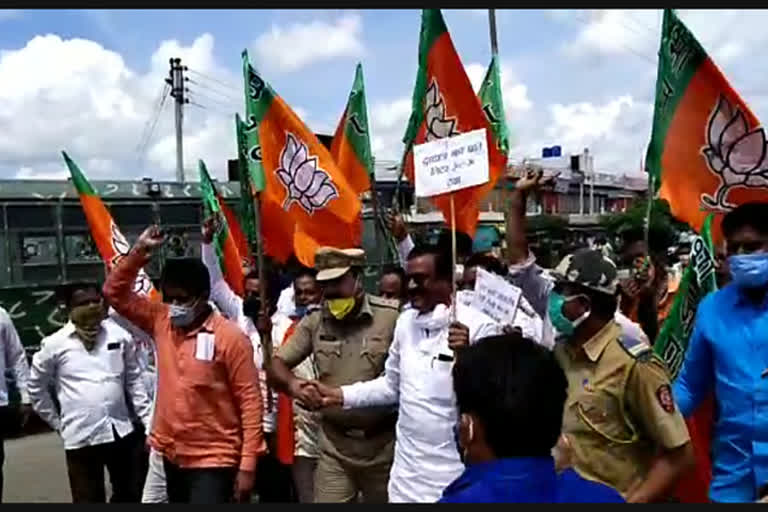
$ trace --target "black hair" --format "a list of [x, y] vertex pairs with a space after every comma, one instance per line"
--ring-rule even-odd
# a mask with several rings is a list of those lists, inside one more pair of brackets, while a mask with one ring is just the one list
[[[472, 249], [473, 239], [467, 234], [460, 231], [456, 231], [456, 241], [457, 255], [462, 256], [468, 256], [472, 254]], [[451, 230], [447, 229], [443, 229], [440, 233], [436, 244], [438, 248], [448, 254], [452, 254], [452, 239]]]
[[87, 290], [93, 290], [97, 292], [99, 296], [102, 296], [102, 287], [98, 282], [88, 281], [79, 281], [62, 285], [57, 289], [56, 294], [59, 300], [68, 308], [70, 307], [72, 299], [76, 291]]
[[318, 272], [313, 268], [303, 266], [299, 267], [294, 275], [293, 281], [295, 282], [299, 279], [303, 277], [309, 277], [315, 279]]
[[404, 285], [406, 282], [406, 274], [405, 270], [401, 267], [397, 265], [390, 265], [385, 266], [382, 271], [381, 276], [382, 277], [386, 275], [396, 275], [401, 281]]
[[611, 295], [606, 293], [600, 292], [586, 288], [585, 292], [590, 299], [591, 305], [591, 311], [597, 314], [600, 318], [608, 320], [614, 318], [618, 305], [618, 299], [617, 295]]
[[724, 217], [721, 225], [724, 236], [728, 238], [737, 231], [745, 227], [749, 227], [753, 229], [758, 233], [765, 236], [768, 235], [768, 202], [749, 202], [740, 205], [727, 213]]
[[[670, 244], [657, 231], [652, 229], [648, 234], [648, 247], [647, 249], [652, 256], [658, 256], [665, 255]], [[624, 252], [628, 246], [637, 242], [645, 242], [645, 230], [641, 227], [627, 229], [621, 233], [622, 247], [620, 252]]]
[[169, 285], [175, 286], [189, 292], [192, 296], [199, 297], [208, 297], [210, 293], [210, 278], [208, 270], [204, 263], [198, 258], [168, 259], [162, 271], [160, 281], [162, 290]]
[[488, 337], [464, 349], [453, 368], [453, 382], [459, 413], [473, 413], [482, 423], [485, 433], [485, 440], [497, 458], [549, 456], [560, 435], [564, 406], [567, 394], [567, 380], [563, 371], [550, 351], [517, 333]]
[[485, 254], [478, 253], [473, 255], [465, 262], [464, 267], [466, 268], [475, 267], [479, 267], [489, 272], [499, 275], [503, 277], [507, 275], [507, 269], [501, 261], [496, 257]]
[[451, 253], [450, 249], [446, 250], [438, 245], [433, 245], [424, 244], [420, 245], [416, 245], [411, 251], [408, 256], [408, 261], [426, 255], [432, 255], [434, 259], [435, 275], [438, 279], [447, 281], [452, 283], [454, 279], [453, 266], [450, 255]]

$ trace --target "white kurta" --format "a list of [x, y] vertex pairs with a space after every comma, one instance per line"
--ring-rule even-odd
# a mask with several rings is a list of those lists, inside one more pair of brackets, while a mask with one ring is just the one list
[[[441, 304], [433, 312], [421, 315], [414, 309], [403, 312], [397, 322], [393, 339], [385, 366], [385, 374], [376, 379], [342, 387], [345, 409], [380, 405], [399, 404], [394, 461], [391, 469], [388, 490], [390, 502], [436, 502], [441, 496], [443, 490], [465, 470], [457, 452], [453, 430], [458, 418], [452, 380], [453, 362], [444, 359], [453, 358], [453, 352], [448, 348], [447, 337], [450, 318], [448, 308]], [[457, 304], [457, 320], [469, 327], [471, 344], [484, 337], [501, 333], [501, 327], [484, 314], [461, 304]]]

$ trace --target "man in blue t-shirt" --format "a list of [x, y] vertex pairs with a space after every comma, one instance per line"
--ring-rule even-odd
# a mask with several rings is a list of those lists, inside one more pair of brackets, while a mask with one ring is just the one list
[[487, 337], [458, 354], [453, 371], [453, 382], [460, 417], [457, 427], [457, 448], [466, 466], [464, 473], [444, 490], [440, 503], [548, 502], [553, 503], [619, 503], [624, 501], [618, 492], [602, 484], [586, 480], [570, 469], [557, 475], [551, 452], [559, 437], [567, 391], [566, 377], [550, 351], [517, 334]]

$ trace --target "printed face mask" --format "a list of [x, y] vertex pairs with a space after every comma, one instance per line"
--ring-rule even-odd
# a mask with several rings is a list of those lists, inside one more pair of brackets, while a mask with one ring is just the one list
[[183, 328], [189, 326], [194, 321], [197, 311], [197, 301], [191, 305], [179, 305], [171, 304], [169, 307], [169, 312], [170, 320], [173, 326], [179, 328]]

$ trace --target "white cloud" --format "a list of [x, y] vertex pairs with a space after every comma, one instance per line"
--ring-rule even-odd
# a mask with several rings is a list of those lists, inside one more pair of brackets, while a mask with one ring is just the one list
[[658, 11], [652, 10], [637, 10], [606, 9], [586, 11], [561, 11], [554, 15], [555, 19], [574, 22], [582, 26], [575, 41], [570, 41], [563, 46], [563, 50], [568, 56], [581, 57], [591, 54], [610, 55], [620, 55], [632, 52], [654, 60], [655, 50], [659, 43]]
[[255, 53], [258, 64], [274, 71], [293, 72], [300, 69], [308, 63], [328, 60], [340, 57], [360, 57], [364, 51], [362, 40], [362, 18], [355, 14], [348, 14], [331, 23], [325, 21], [317, 20], [307, 23], [294, 23], [286, 28], [273, 24], [271, 30], [258, 37], [255, 43]]
[[[95, 42], [83, 39], [66, 39], [51, 34], [35, 37], [20, 49], [0, 51], [0, 155], [0, 176], [23, 178], [61, 178], [67, 175], [60, 153], [64, 148], [92, 179], [131, 179], [146, 175], [158, 179], [172, 179], [175, 171], [175, 147], [170, 99], [158, 122], [155, 135], [148, 146], [144, 167], [138, 167], [136, 146], [153, 112], [159, 90], [167, 73], [169, 56], [181, 56], [185, 64], [206, 74], [224, 73], [213, 60], [213, 37], [207, 33], [187, 47], [175, 41], [165, 41], [152, 56], [150, 71], [140, 75], [128, 67], [122, 57]], [[235, 156], [232, 120], [211, 111], [197, 110], [190, 106], [185, 109], [185, 166], [189, 178], [196, 179], [197, 158], [205, 158], [213, 175], [225, 176], [226, 158]]]

